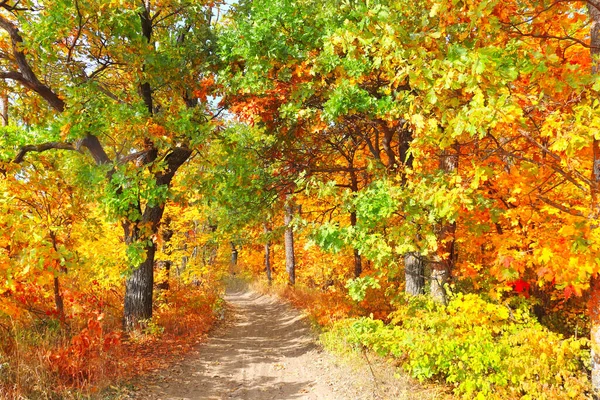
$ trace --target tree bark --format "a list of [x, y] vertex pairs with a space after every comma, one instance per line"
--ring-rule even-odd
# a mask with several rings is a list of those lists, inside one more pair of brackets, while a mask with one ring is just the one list
[[[164, 206], [156, 206], [154, 207], [147, 207], [143, 215], [141, 222], [127, 220], [123, 221], [124, 236], [126, 244], [131, 245], [137, 242], [146, 240], [149, 244], [144, 247], [145, 255], [145, 260], [138, 266], [133, 266], [133, 271], [126, 281], [126, 288], [124, 302], [124, 309], [123, 326], [126, 331], [130, 331], [139, 328], [143, 321], [148, 320], [152, 318], [152, 304], [154, 280], [154, 267], [156, 248], [156, 244], [149, 238], [158, 233], [158, 225], [162, 217]], [[140, 226], [146, 227], [147, 231], [142, 233]]]
[[[443, 304], [447, 304], [447, 299], [445, 286], [448, 282], [452, 272], [455, 258], [455, 242], [456, 222], [451, 223], [447, 222], [440, 227], [438, 234], [438, 251], [433, 264], [432, 271], [430, 293], [433, 299], [437, 302]], [[440, 157], [440, 161], [439, 168], [448, 175], [457, 170], [459, 158], [459, 145], [457, 144], [443, 151]]]
[[284, 221], [285, 227], [284, 239], [285, 247], [286, 270], [288, 275], [288, 283], [293, 286], [295, 283], [295, 268], [296, 270], [295, 260], [294, 241], [293, 228], [291, 224], [294, 214], [294, 204], [290, 194], [288, 195], [284, 209], [285, 211]]
[[134, 270], [130, 277], [126, 281], [126, 289], [124, 303], [124, 330], [129, 331], [139, 328], [142, 323], [152, 318], [152, 302], [154, 278], [153, 274], [154, 260], [156, 247], [153, 243], [151, 246], [146, 247], [146, 260]]
[[157, 284], [157, 289], [165, 291], [170, 289], [170, 283], [169, 285], [171, 267], [172, 265], [172, 261], [168, 260], [162, 260], [157, 263], [157, 267], [164, 270], [165, 271], [165, 275], [163, 280]]
[[169, 290], [169, 285], [170, 273], [172, 264], [172, 260], [170, 258], [171, 252], [169, 245], [174, 233], [170, 227], [171, 219], [167, 218], [164, 222], [164, 226], [165, 226], [162, 230], [162, 251], [169, 259], [163, 260], [158, 262], [157, 265], [159, 269], [162, 268], [165, 272], [165, 276], [163, 281], [157, 284], [157, 289], [162, 290]]
[[404, 255], [405, 277], [405, 292], [410, 295], [413, 296], [424, 294], [425, 281], [424, 278], [424, 264], [419, 252], [409, 252]]
[[[405, 279], [405, 293], [411, 296], [424, 295], [425, 281], [424, 277], [425, 273], [425, 264], [419, 252], [415, 252], [404, 253]], [[413, 167], [413, 157], [410, 153], [410, 144], [413, 140], [412, 133], [406, 125], [406, 120], [400, 122], [398, 151], [401, 163], [404, 167], [401, 172], [401, 181], [403, 185], [407, 185], [407, 177], [405, 169]]]
[[[354, 248], [353, 250], [354, 260], [354, 277], [357, 278], [362, 274], [362, 259], [360, 253], [358, 249]], [[350, 213], [351, 226], [353, 227], [356, 226], [357, 222], [357, 215], [355, 211], [354, 211]]]
[[236, 269], [238, 262], [238, 251], [235, 244], [232, 242], [230, 242], [231, 249], [231, 253], [230, 268], [232, 274], [236, 274], [237, 273]]
[[[55, 271], [55, 275], [53, 281], [53, 288], [55, 303], [56, 311], [60, 321], [64, 324], [66, 321], [64, 306], [64, 301], [60, 286], [59, 272], [67, 273], [67, 269], [59, 265], [58, 261], [55, 260], [54, 263]], [[51, 231], [49, 235], [51, 240], [54, 251], [58, 254], [58, 246], [56, 234], [54, 231]]]
[[399, 130], [399, 142], [398, 149], [399, 157], [401, 162], [405, 168], [401, 171], [401, 180], [403, 185], [405, 185], [407, 178], [405, 169], [413, 167], [414, 158], [410, 152], [410, 145], [413, 139], [412, 131], [406, 126], [407, 122], [403, 120], [401, 122], [402, 125]]
[[[358, 249], [354, 248], [353, 250], [354, 260], [354, 277], [357, 278], [362, 274], [362, 261], [360, 253]], [[358, 178], [356, 172], [352, 163], [350, 164], [351, 189], [353, 193], [358, 193]], [[357, 214], [355, 210], [350, 213], [350, 223], [353, 228], [357, 225]]]
[[62, 296], [60, 288], [59, 277], [55, 275], [54, 280], [54, 293], [56, 310], [59, 318], [61, 322], [65, 323], [65, 316], [63, 296]]
[[[202, 251], [202, 259], [204, 264], [208, 266], [213, 266], [216, 260], [218, 251], [218, 244], [214, 240], [214, 236], [203, 246]], [[218, 226], [213, 224], [209, 223], [205, 228], [208, 232], [212, 234], [217, 230]], [[191, 255], [194, 256], [194, 250]]]
[[271, 255], [271, 242], [268, 235], [269, 235], [271, 231], [266, 223], [264, 226], [264, 231], [266, 238], [265, 247], [264, 245], [265, 253], [265, 257], [264, 261], [265, 267], [265, 271], [270, 286], [272, 282], [272, 278]]
[[[145, 248], [146, 259], [138, 266], [134, 266], [132, 274], [126, 282], [123, 325], [125, 330], [129, 331], [138, 328], [141, 321], [147, 320], [152, 317], [152, 302], [154, 279], [154, 268], [156, 245], [152, 238], [158, 234], [159, 225], [164, 211], [164, 203], [152, 207], [146, 206], [140, 221], [123, 220], [123, 227], [126, 244], [132, 244], [138, 241], [145, 241], [149, 243]], [[167, 166], [166, 170], [155, 174], [156, 186], [169, 186], [178, 168], [188, 159], [192, 152], [188, 148], [178, 148], [173, 149], [165, 158]]]
[[441, 260], [437, 258], [431, 273], [430, 295], [435, 302], [446, 305], [447, 303], [447, 297], [445, 287], [449, 279], [449, 275], [448, 271], [444, 268], [436, 268], [436, 265], [443, 264]]
[[396, 129], [383, 125], [384, 135], [382, 141], [382, 146], [388, 158], [387, 168], [392, 172], [396, 171], [398, 166], [396, 160], [396, 155], [392, 147], [392, 140]]

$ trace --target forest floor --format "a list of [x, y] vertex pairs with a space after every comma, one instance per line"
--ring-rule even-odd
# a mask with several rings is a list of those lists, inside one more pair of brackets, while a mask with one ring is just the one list
[[316, 343], [316, 336], [305, 317], [297, 310], [275, 297], [256, 293], [240, 285], [236, 285], [226, 292], [227, 309], [224, 320], [213, 330], [207, 342], [200, 345], [183, 359], [164, 370], [139, 378], [134, 384], [134, 389], [126, 398], [131, 399], [168, 400], [223, 399], [283, 400], [288, 399], [340, 399], [440, 399], [439, 393], [417, 385], [406, 378], [394, 377], [394, 367], [380, 360], [369, 360], [364, 357], [356, 358], [352, 361], [344, 360], [325, 351]]

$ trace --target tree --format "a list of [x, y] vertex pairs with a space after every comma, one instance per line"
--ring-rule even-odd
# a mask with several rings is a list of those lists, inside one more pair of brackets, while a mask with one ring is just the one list
[[[46, 158], [30, 164], [26, 171], [21, 171], [21, 176], [14, 177], [9, 174], [3, 179], [3, 196], [2, 200], [11, 211], [4, 217], [3, 228], [7, 236], [5, 248], [10, 261], [6, 263], [7, 270], [2, 269], [2, 273], [8, 281], [18, 280], [31, 287], [39, 287], [41, 292], [47, 290], [52, 293], [54, 301], [54, 311], [48, 313], [56, 316], [62, 324], [66, 324], [65, 304], [62, 285], [74, 267], [77, 273], [81, 273], [76, 262], [78, 256], [75, 252], [75, 231], [86, 218], [93, 222], [87, 201], [75, 185], [73, 173], [63, 168], [58, 168], [56, 160]], [[30, 304], [30, 311], [40, 313], [35, 308], [41, 305]], [[12, 272], [19, 265], [22, 274]], [[8, 286], [14, 287], [14, 282]]]
[[14, 118], [32, 127], [30, 136], [23, 135], [22, 139], [37, 142], [22, 146], [13, 161], [21, 164], [29, 153], [51, 150], [88, 151], [98, 168], [105, 172], [107, 181], [106, 200], [121, 223], [130, 258], [130, 268], [125, 297], [124, 326], [129, 330], [152, 316], [153, 269], [156, 249], [155, 241], [172, 181], [177, 170], [188, 160], [211, 126], [207, 94], [210, 87], [210, 63], [212, 39], [212, 10], [210, 5], [185, 0], [108, 3], [101, 1], [1, 2], [0, 25], [6, 34], [1, 45], [4, 54], [1, 77], [17, 102]]
[[285, 231], [284, 235], [285, 245], [285, 264], [288, 277], [288, 283], [293, 286], [296, 281], [296, 268], [294, 240], [294, 229], [292, 223], [294, 217], [296, 206], [292, 195], [288, 195], [286, 198], [286, 202], [284, 206], [284, 213], [285, 211], [284, 219]]

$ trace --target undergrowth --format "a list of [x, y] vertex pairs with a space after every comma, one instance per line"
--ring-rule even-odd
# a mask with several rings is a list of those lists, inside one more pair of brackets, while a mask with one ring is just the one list
[[526, 309], [511, 309], [506, 306], [487, 302], [475, 294], [457, 294], [446, 307], [438, 306], [428, 299], [419, 297], [404, 301], [390, 316], [390, 324], [369, 317], [349, 318], [335, 322], [321, 338], [324, 345], [334, 351], [343, 352], [350, 348], [357, 350], [366, 347], [383, 356], [392, 357], [412, 376], [422, 381], [436, 379], [452, 386], [456, 395], [466, 399], [590, 399], [588, 391], [590, 386], [587, 370], [589, 363], [589, 340], [582, 338], [565, 338], [561, 335], [550, 331], [538, 323]]
[[52, 317], [41, 318], [22, 314], [18, 320], [7, 318], [1, 321], [0, 338], [0, 399], [81, 399], [99, 396], [104, 389], [144, 373], [166, 366], [178, 356], [187, 352], [203, 338], [215, 321], [222, 305], [220, 289], [216, 284], [214, 288], [202, 288], [174, 283], [169, 291], [162, 292], [157, 298], [153, 320], [145, 321], [139, 329], [126, 336], [122, 335], [119, 317], [121, 310], [116, 301], [97, 310], [93, 306], [73, 316], [63, 323]]
[[319, 327], [328, 326], [335, 322], [348, 317], [352, 310], [352, 306], [351, 302], [344, 292], [335, 290], [316, 290], [299, 285], [292, 287], [286, 284], [275, 283], [271, 286], [260, 280], [254, 280], [250, 277], [242, 277], [248, 281], [252, 289], [262, 293], [272, 293], [286, 300], [293, 306], [304, 311], [312, 324]]

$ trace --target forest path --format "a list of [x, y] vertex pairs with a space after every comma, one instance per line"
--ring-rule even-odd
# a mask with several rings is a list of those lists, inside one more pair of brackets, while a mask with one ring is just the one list
[[[360, 365], [357, 369], [337, 364], [335, 357], [321, 350], [315, 342], [315, 338], [305, 318], [296, 310], [272, 296], [263, 295], [244, 289], [228, 289], [225, 299], [229, 309], [225, 321], [216, 328], [207, 342], [198, 347], [197, 351], [168, 369], [160, 372], [138, 390], [136, 399], [173, 400], [219, 399], [251, 399], [255, 400], [318, 399], [410, 399], [414, 398], [410, 387], [399, 387], [397, 382], [384, 385], [376, 384], [368, 365]], [[389, 381], [389, 376], [382, 381]]]

